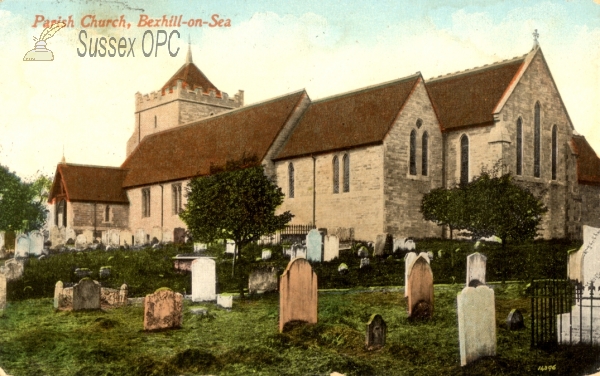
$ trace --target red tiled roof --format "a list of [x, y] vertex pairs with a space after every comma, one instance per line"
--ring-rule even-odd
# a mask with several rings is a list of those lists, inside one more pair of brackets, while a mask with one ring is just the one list
[[313, 102], [303, 115], [288, 141], [276, 159], [281, 159], [382, 142], [406, 101], [421, 78], [420, 74], [412, 76], [381, 85]]
[[600, 159], [589, 143], [587, 141], [584, 136], [579, 135], [575, 135], [572, 137], [571, 144], [578, 154], [577, 163], [577, 171], [578, 183], [587, 184], [600, 185]]
[[443, 130], [488, 123], [493, 123], [493, 110], [498, 103], [524, 63], [525, 57], [520, 58], [459, 74], [428, 80], [426, 85]]
[[104, 202], [110, 202], [128, 204], [129, 202], [126, 193], [122, 187], [127, 171], [119, 168], [113, 167], [93, 166], [70, 164], [58, 164], [49, 199], [49, 203], [57, 196], [61, 194], [61, 181], [64, 186], [67, 201]]
[[295, 109], [306, 95], [304, 90], [265, 102], [228, 112], [183, 126], [146, 136], [121, 167], [129, 170], [123, 186], [127, 188], [190, 178], [209, 174], [211, 165], [224, 166], [229, 160], [239, 160], [243, 157], [256, 156], [261, 162], [273, 142]]
[[203, 92], [207, 92], [211, 89], [214, 89], [220, 96], [220, 91], [216, 88], [194, 63], [186, 63], [172, 76], [162, 88], [161, 90], [167, 90], [177, 85], [177, 80], [182, 80], [188, 89], [192, 90], [198, 87], [202, 87]]

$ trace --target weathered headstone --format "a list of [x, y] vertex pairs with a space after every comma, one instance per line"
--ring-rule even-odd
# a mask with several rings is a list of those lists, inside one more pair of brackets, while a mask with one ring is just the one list
[[294, 258], [306, 258], [307, 256], [307, 248], [304, 246], [300, 244], [296, 244], [296, 245], [292, 247], [292, 253], [291, 257]]
[[317, 229], [313, 229], [309, 231], [306, 237], [307, 255], [307, 259], [311, 261], [320, 262], [322, 261], [322, 235]]
[[405, 241], [405, 246], [404, 244], [405, 250], [410, 251], [414, 251], [416, 250], [416, 246], [415, 242], [411, 239], [409, 239]]
[[60, 245], [64, 244], [64, 240], [61, 236], [61, 232], [57, 226], [53, 226], [50, 230], [50, 240], [53, 248], [57, 247]]
[[300, 321], [313, 324], [317, 322], [317, 312], [318, 304], [317, 287], [318, 289], [317, 277], [308, 261], [302, 258], [296, 258], [290, 261], [280, 279], [279, 327], [279, 332], [283, 331], [286, 323], [294, 321]]
[[494, 291], [485, 285], [481, 285], [475, 288], [473, 287], [466, 287], [457, 295], [457, 307], [461, 366], [464, 366], [483, 356], [494, 356], [496, 353], [496, 337], [495, 304]]
[[90, 279], [82, 279], [79, 283], [73, 286], [73, 311], [86, 310], [93, 310], [100, 309], [100, 301], [101, 289], [100, 285], [96, 282]]
[[5, 245], [5, 235], [4, 231], [0, 231], [0, 249], [3, 249]]
[[217, 301], [217, 305], [218, 305], [224, 308], [231, 309], [232, 307], [232, 302], [233, 296], [230, 295], [224, 296], [220, 294], [218, 294], [216, 295]]
[[120, 244], [120, 230], [116, 229], [110, 229], [108, 232], [108, 244], [114, 247], [118, 247]]
[[43, 234], [39, 231], [36, 230], [29, 233], [28, 236], [30, 241], [29, 246], [29, 250], [28, 252], [30, 255], [39, 256], [41, 255], [44, 248], [44, 238]]
[[429, 318], [433, 316], [434, 306], [433, 275], [426, 254], [421, 253], [413, 263], [408, 278], [408, 314], [409, 318]]
[[135, 245], [138, 246], [145, 245], [146, 243], [146, 238], [145, 231], [142, 229], [137, 229], [135, 233]]
[[132, 238], [133, 236], [131, 232], [127, 230], [123, 230], [125, 231], [121, 231], [119, 235], [120, 235], [119, 244], [120, 246], [124, 246], [126, 245], [131, 246], [135, 244], [133, 243], [132, 242]]
[[358, 268], [362, 269], [370, 266], [370, 259], [367, 257], [363, 258], [361, 258], [360, 263], [360, 267]]
[[518, 309], [512, 309], [509, 314], [506, 321], [508, 331], [509, 330], [517, 330], [521, 329], [525, 327], [523, 315], [521, 313]]
[[430, 261], [432, 261], [434, 258], [434, 253], [432, 251], [428, 251], [427, 254]]
[[27, 235], [23, 234], [22, 234], [18, 236], [16, 240], [15, 257], [27, 257], [29, 252], [30, 245], [30, 241]]
[[347, 274], [349, 269], [348, 268], [347, 264], [343, 263], [341, 263], [338, 267], [338, 272], [341, 274]]
[[278, 278], [277, 274], [278, 270], [274, 267], [260, 267], [252, 272], [249, 277], [248, 287], [249, 293], [253, 294], [254, 293], [268, 292], [277, 291], [278, 285]]
[[404, 246], [406, 239], [402, 237], [398, 237], [400, 238], [394, 238], [393, 241], [393, 253], [404, 250]]
[[102, 231], [101, 234], [101, 242], [106, 246], [110, 245], [109, 244], [109, 232], [107, 231]]
[[75, 247], [78, 249], [84, 249], [86, 246], [88, 242], [86, 238], [83, 234], [80, 234], [79, 236], [78, 234], [75, 240]]
[[65, 231], [65, 239], [71, 239], [74, 241], [76, 238], [76, 234], [74, 229], [70, 228], [66, 228]]
[[9, 282], [10, 281], [19, 279], [22, 277], [24, 270], [24, 265], [16, 260], [17, 259], [12, 258], [5, 262], [4, 267], [4, 274]]
[[93, 243], [94, 239], [94, 235], [93, 231], [89, 229], [85, 229], [84, 231], [83, 229], [82, 235], [85, 236], [86, 239], [89, 244]]
[[487, 257], [477, 252], [467, 256], [466, 286], [476, 287], [481, 284], [486, 284], [486, 265]]
[[410, 252], [406, 254], [404, 258], [405, 262], [405, 276], [404, 280], [405, 284], [404, 295], [406, 298], [408, 295], [408, 279], [412, 266], [418, 255], [414, 252]]
[[191, 265], [192, 279], [192, 300], [196, 302], [199, 301], [211, 301], [216, 299], [216, 265], [214, 259], [206, 257], [202, 257], [193, 261]]
[[185, 242], [186, 232], [184, 228], [178, 228], [180, 227], [173, 229], [173, 242], [176, 244], [184, 244]]
[[146, 295], [144, 299], [144, 330], [149, 331], [162, 329], [179, 328], [182, 324], [182, 319], [183, 297], [180, 293], [176, 293], [168, 289], [163, 288], [158, 290], [153, 294]]
[[328, 235], [324, 237], [324, 254], [323, 261], [330, 261], [334, 259], [339, 257], [339, 238], [334, 235]]
[[0, 274], [0, 310], [2, 310], [6, 308], [7, 298], [7, 280], [4, 274]]
[[60, 298], [63, 292], [64, 286], [63, 282], [62, 281], [58, 281], [55, 285], [54, 298], [53, 306], [56, 310], [57, 309], [59, 308]]
[[230, 254], [234, 254], [235, 250], [235, 242], [232, 240], [227, 240], [226, 243], [226, 249], [225, 253]]
[[385, 254], [385, 248], [386, 244], [387, 234], [377, 234], [376, 239], [374, 253], [375, 256], [380, 256]]
[[366, 346], [367, 350], [373, 350], [381, 348], [385, 345], [386, 336], [387, 332], [387, 326], [381, 315], [377, 314], [373, 314], [366, 325]]
[[262, 250], [262, 254], [261, 256], [262, 260], [267, 260], [271, 259], [272, 254], [270, 249], [264, 249]]
[[363, 245], [363, 246], [360, 247], [357, 252], [357, 256], [362, 258], [367, 257], [368, 257], [369, 252], [367, 247]]
[[173, 237], [173, 231], [169, 230], [164, 230], [163, 233], [162, 242], [165, 243], [172, 243], [174, 238]]

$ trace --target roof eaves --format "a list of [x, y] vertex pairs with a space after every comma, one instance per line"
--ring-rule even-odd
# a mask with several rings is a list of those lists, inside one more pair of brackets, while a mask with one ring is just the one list
[[324, 150], [320, 150], [316, 152], [309, 152], [300, 154], [296, 154], [279, 157], [273, 159], [274, 162], [298, 158], [301, 158], [309, 156], [315, 156], [322, 155], [330, 153], [353, 149], [363, 147], [365, 147], [384, 144], [382, 140], [377, 140], [379, 141], [375, 141], [359, 144], [343, 147]]
[[500, 112], [514, 91], [517, 85], [527, 69], [530, 65], [538, 51], [540, 50], [539, 46], [534, 48], [531, 52], [527, 54], [521, 66], [511, 81], [509, 85], [506, 89], [498, 103], [496, 105], [492, 113], [496, 114]]
[[409, 93], [404, 101], [401, 105], [396, 115], [388, 127], [388, 128], [385, 135], [384, 134], [383, 140], [385, 140], [389, 134], [394, 125], [399, 118], [405, 107], [408, 101], [409, 101], [417, 87], [419, 83], [424, 81], [422, 76], [420, 72], [417, 72], [418, 76]]

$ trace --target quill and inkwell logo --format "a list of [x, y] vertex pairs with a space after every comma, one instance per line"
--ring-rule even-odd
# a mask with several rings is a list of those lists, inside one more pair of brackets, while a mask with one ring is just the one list
[[64, 22], [60, 22], [52, 25], [52, 26], [45, 28], [41, 34], [39, 39], [34, 36], [35, 44], [35, 48], [27, 52], [24, 57], [22, 61], [53, 61], [54, 57], [52, 51], [46, 48], [46, 41], [62, 28], [66, 26]]

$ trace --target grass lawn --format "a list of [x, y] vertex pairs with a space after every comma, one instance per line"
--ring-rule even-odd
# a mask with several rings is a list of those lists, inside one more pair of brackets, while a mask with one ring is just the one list
[[[466, 367], [460, 367], [456, 310], [456, 295], [463, 285], [435, 285], [435, 319], [419, 323], [409, 323], [402, 290], [366, 292], [346, 291], [319, 292], [319, 324], [299, 326], [284, 334], [278, 334], [278, 294], [234, 300], [233, 310], [229, 312], [210, 304], [195, 304], [185, 301], [183, 327], [177, 330], [148, 333], [143, 331], [143, 306], [133, 306], [102, 312], [54, 312], [50, 298], [32, 299], [10, 302], [0, 319], [0, 366], [11, 375], [200, 375], [206, 374], [233, 375], [263, 374], [268, 375], [283, 375], [328, 374], [333, 371], [351, 375], [527, 375], [536, 374], [561, 375], [581, 375], [595, 370], [599, 351], [587, 348], [565, 348], [550, 352], [529, 349], [529, 300], [522, 294], [523, 284], [495, 285], [498, 353], [497, 357], [482, 359]], [[386, 347], [370, 353], [364, 349], [365, 325], [371, 313], [380, 313], [387, 323], [388, 333]], [[504, 322], [511, 308], [520, 308], [526, 319], [527, 329], [511, 332], [505, 329]], [[194, 306], [207, 307], [208, 316], [193, 315], [188, 310]], [[554, 371], [537, 371], [544, 366], [556, 366]]]

